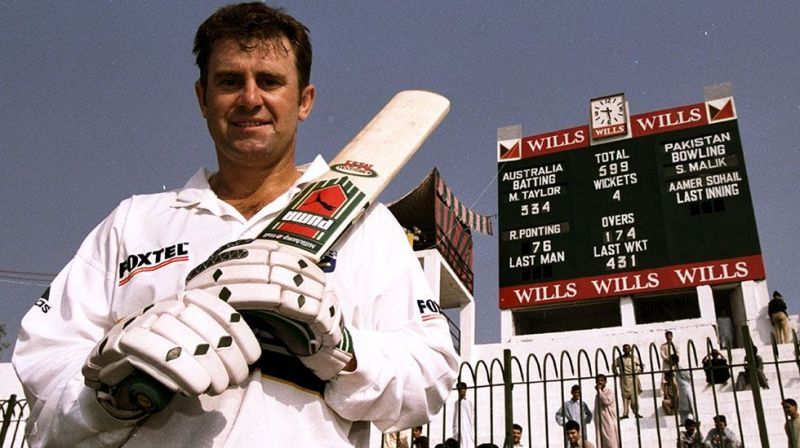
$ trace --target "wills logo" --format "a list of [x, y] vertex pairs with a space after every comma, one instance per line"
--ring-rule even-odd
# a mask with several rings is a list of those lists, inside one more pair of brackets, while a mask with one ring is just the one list
[[143, 253], [131, 255], [119, 264], [119, 286], [123, 286], [139, 273], [154, 271], [173, 263], [189, 260], [188, 251], [189, 242], [183, 242], [155, 250]]
[[521, 157], [521, 139], [513, 139], [511, 140], [502, 140], [497, 142], [498, 162], [504, 161], [508, 161], [519, 160]]
[[374, 170], [372, 165], [367, 163], [348, 160], [344, 163], [331, 166], [332, 170], [345, 174], [363, 177], [376, 177], [377, 174]]

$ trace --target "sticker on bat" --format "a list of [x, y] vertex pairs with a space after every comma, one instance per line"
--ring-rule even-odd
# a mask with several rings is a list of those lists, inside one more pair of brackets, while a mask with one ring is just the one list
[[372, 164], [348, 160], [344, 163], [331, 166], [331, 170], [345, 174], [363, 177], [376, 177], [377, 175], [373, 168]]

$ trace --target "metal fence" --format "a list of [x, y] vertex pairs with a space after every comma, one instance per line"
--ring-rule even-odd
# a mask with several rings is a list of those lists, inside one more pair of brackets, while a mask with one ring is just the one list
[[[469, 424], [457, 415], [460, 408], [457, 401], [451, 399], [438, 417], [423, 428], [429, 447], [448, 446], [446, 440], [461, 430], [470, 431], [476, 447], [511, 447], [512, 424], [517, 423], [523, 427], [522, 443], [527, 447], [568, 447], [563, 428], [555, 422], [555, 413], [570, 396], [570, 388], [577, 384], [584, 393], [581, 398], [592, 412], [596, 374], [606, 374], [609, 387], [614, 390], [616, 416], [622, 416], [621, 375], [614, 372], [613, 365], [622, 353], [622, 348], [616, 346], [608, 350], [549, 353], [518, 358], [506, 349], [504, 358], [461, 365], [459, 380], [468, 384], [468, 395], [474, 421]], [[726, 415], [728, 427], [744, 447], [786, 446], [785, 419], [781, 406], [783, 398], [800, 398], [800, 350], [795, 332], [792, 344], [771, 344], [771, 354], [763, 353], [763, 379], [770, 378], [767, 390], [761, 387], [758, 370], [745, 360], [756, 360], [748, 329], [743, 326], [744, 347], [719, 349], [726, 361], [722, 370], [705, 369], [703, 361], [715, 349], [710, 338], [698, 345], [690, 340], [678, 349], [681, 354], [678, 368], [688, 380], [687, 396], [692, 408], [689, 417], [700, 422], [699, 430], [703, 439], [714, 426], [713, 416]], [[641, 383], [641, 394], [634, 394], [642, 418], [635, 418], [633, 409], [629, 420], [614, 419], [621, 447], [676, 447], [684, 421], [676, 408], [668, 414], [663, 404], [662, 375], [673, 370], [662, 364], [659, 344], [652, 343], [645, 347], [632, 346], [632, 353], [642, 366], [642, 371], [633, 374]], [[603, 448], [596, 440], [594, 424], [589, 430], [584, 423], [580, 436]]]
[[8, 399], [0, 400], [0, 411], [2, 415], [2, 419], [0, 429], [0, 447], [5, 448], [15, 448], [27, 446], [24, 436], [24, 427], [28, 411], [27, 400], [24, 399], [18, 400], [16, 395], [11, 395]]
[[[567, 446], [563, 430], [554, 420], [555, 411], [568, 399], [570, 387], [576, 384], [583, 390], [593, 390], [597, 373], [607, 375], [609, 387], [614, 390], [616, 415], [621, 416], [620, 375], [614, 373], [613, 364], [623, 352], [616, 345], [608, 352], [599, 348], [592, 354], [585, 351], [549, 353], [518, 358], [506, 350], [503, 358], [461, 365], [459, 379], [467, 384], [474, 423], [470, 425], [460, 413], [458, 402], [450, 399], [436, 419], [423, 427], [423, 434], [432, 448], [452, 437], [454, 416], [457, 429], [471, 432], [475, 446], [511, 447], [511, 423], [523, 426], [522, 441], [527, 448]], [[783, 398], [800, 398], [800, 348], [795, 332], [792, 344], [771, 344], [771, 353], [763, 355], [763, 371], [770, 382], [768, 391], [761, 388], [756, 368], [748, 368], [744, 359], [756, 360], [747, 329], [743, 328], [744, 350], [723, 349], [728, 362], [725, 368], [730, 378], [723, 384], [709, 384], [701, 359], [711, 353], [713, 346], [710, 338], [698, 346], [691, 340], [678, 350], [683, 354], [678, 368], [688, 375], [693, 418], [700, 421], [703, 435], [713, 427], [711, 416], [727, 414], [729, 427], [745, 447], [781, 446], [787, 444], [783, 431], [784, 419], [780, 404]], [[632, 374], [641, 381], [641, 395], [636, 395], [642, 419], [616, 420], [620, 447], [675, 447], [682, 425], [678, 412], [666, 416], [660, 395], [662, 374], [668, 370], [662, 365], [659, 347], [654, 343], [646, 347], [632, 346], [633, 356], [642, 364], [642, 371]], [[0, 432], [0, 448], [25, 446], [23, 427], [29, 411], [26, 400], [12, 396], [0, 402], [3, 423]], [[582, 436], [595, 443], [595, 434], [584, 426]], [[584, 393], [581, 398], [592, 408], [592, 396]], [[411, 447], [415, 446], [411, 440], [406, 441]]]

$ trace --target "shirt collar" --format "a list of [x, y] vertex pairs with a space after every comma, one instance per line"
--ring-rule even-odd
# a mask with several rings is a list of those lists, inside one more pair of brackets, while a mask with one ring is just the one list
[[[221, 214], [222, 204], [226, 204], [218, 198], [211, 188], [209, 182], [210, 177], [213, 173], [204, 167], [201, 167], [187, 182], [184, 187], [178, 190], [173, 205], [175, 207], [199, 207], [207, 209], [217, 214]], [[301, 186], [319, 177], [329, 171], [329, 167], [324, 159], [321, 155], [317, 155], [311, 163], [297, 166], [298, 171], [302, 174], [287, 191], [288, 197], [292, 197], [299, 192]]]

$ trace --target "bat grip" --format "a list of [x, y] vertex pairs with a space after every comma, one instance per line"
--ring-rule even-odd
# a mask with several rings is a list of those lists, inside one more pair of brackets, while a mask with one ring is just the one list
[[164, 409], [170, 402], [176, 393], [159, 382], [150, 376], [142, 372], [137, 372], [124, 380], [117, 386], [117, 390], [122, 394], [127, 394], [126, 398], [128, 402], [137, 406], [144, 411], [151, 413], [156, 413]]

